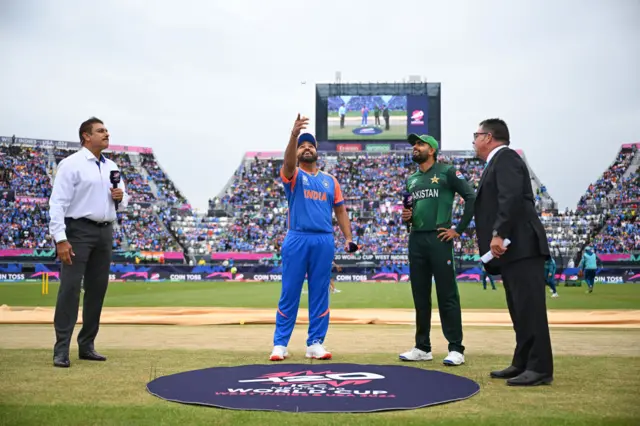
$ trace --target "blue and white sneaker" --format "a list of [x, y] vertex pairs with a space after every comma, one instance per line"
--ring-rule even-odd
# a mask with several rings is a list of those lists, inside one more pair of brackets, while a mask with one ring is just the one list
[[464, 355], [456, 351], [450, 351], [447, 357], [443, 359], [443, 364], [449, 366], [457, 366], [465, 363], [465, 360]]

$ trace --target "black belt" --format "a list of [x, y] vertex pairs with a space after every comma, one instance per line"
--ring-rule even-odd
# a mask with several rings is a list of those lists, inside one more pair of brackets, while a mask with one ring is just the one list
[[98, 222], [84, 217], [75, 219], [73, 218], [68, 217], [64, 219], [67, 221], [80, 221], [99, 227], [106, 227], [112, 224], [112, 222]]

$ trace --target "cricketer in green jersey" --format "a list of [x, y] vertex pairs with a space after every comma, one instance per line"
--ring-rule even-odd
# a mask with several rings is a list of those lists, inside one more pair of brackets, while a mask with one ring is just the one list
[[[410, 279], [416, 315], [416, 326], [415, 347], [410, 351], [400, 354], [400, 359], [407, 361], [432, 360], [430, 332], [432, 305], [432, 276], [435, 280], [439, 311], [444, 336], [448, 341], [448, 355], [442, 362], [446, 365], [460, 365], [464, 363], [464, 352], [460, 302], [453, 253], [453, 241], [463, 233], [473, 218], [475, 197], [474, 189], [454, 166], [437, 162], [438, 142], [431, 136], [410, 134], [407, 139], [413, 147], [413, 161], [419, 165], [418, 170], [407, 179], [406, 190], [412, 196], [412, 207], [403, 209], [402, 219], [406, 223], [410, 223], [409, 249]], [[456, 192], [464, 199], [464, 213], [457, 227], [452, 227], [453, 204]]]

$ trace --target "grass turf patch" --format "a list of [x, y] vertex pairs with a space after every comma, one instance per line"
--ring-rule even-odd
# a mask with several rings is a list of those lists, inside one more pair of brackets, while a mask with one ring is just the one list
[[[195, 306], [263, 308], [273, 308], [277, 305], [280, 294], [281, 283], [222, 282], [115, 282], [110, 284], [104, 303], [104, 307], [182, 307]], [[547, 289], [547, 309], [637, 309], [640, 304], [640, 285], [636, 284], [596, 285], [594, 293], [587, 294], [584, 287], [558, 287], [559, 298], [551, 298]], [[410, 283], [343, 283], [335, 283], [341, 293], [330, 295], [332, 309], [347, 308], [398, 308], [413, 309]], [[41, 295], [41, 285], [33, 283], [0, 283], [0, 305], [19, 306], [55, 306], [59, 284], [51, 282], [48, 295]], [[481, 283], [459, 283], [462, 309], [507, 309], [504, 290], [499, 283], [496, 291], [482, 289]], [[301, 307], [308, 308], [308, 294], [302, 294]], [[438, 306], [434, 285], [432, 301], [434, 308]]]
[[[555, 358], [556, 375], [553, 386], [529, 388], [510, 388], [503, 381], [488, 378], [488, 371], [508, 365], [510, 356], [475, 355], [463, 366], [453, 369], [442, 366], [439, 361], [444, 354], [435, 353], [436, 361], [411, 365], [418, 367], [450, 372], [471, 378], [480, 384], [481, 391], [469, 400], [416, 410], [369, 414], [303, 414], [235, 411], [183, 405], [164, 401], [149, 394], [145, 386], [152, 377], [153, 366], [158, 376], [206, 367], [266, 363], [265, 353], [198, 350], [108, 350], [108, 362], [99, 363], [77, 360], [76, 354], [72, 352], [70, 369], [56, 369], [51, 367], [51, 350], [4, 350], [0, 351], [2, 375], [0, 383], [0, 424], [95, 425], [232, 424], [322, 424], [376, 425], [399, 421], [403, 424], [478, 424], [556, 425], [575, 424], [637, 424], [640, 417], [637, 395], [640, 385], [640, 358], [561, 356]], [[349, 362], [365, 364], [397, 364], [397, 354], [383, 354], [341, 355], [334, 362]], [[304, 358], [296, 357], [287, 361], [293, 363], [308, 363]]]

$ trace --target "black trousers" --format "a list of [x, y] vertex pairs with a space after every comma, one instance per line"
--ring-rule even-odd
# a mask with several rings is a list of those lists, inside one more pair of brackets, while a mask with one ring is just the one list
[[546, 306], [546, 279], [544, 265], [545, 257], [534, 257], [513, 262], [501, 266], [501, 273], [505, 290], [507, 303], [516, 336], [516, 346], [512, 362], [513, 367], [523, 370], [530, 370], [545, 374], [553, 375], [553, 360]]
[[72, 334], [77, 321], [81, 287], [81, 283], [84, 277], [83, 326], [78, 335], [78, 343], [80, 351], [84, 351], [94, 349], [94, 341], [98, 333], [101, 314], [104, 298], [107, 290], [112, 257], [113, 225], [101, 226], [81, 220], [66, 219], [66, 234], [75, 256], [71, 257], [72, 265], [61, 264], [60, 285], [55, 309], [54, 322], [56, 341], [54, 348], [54, 353], [69, 353]]
[[453, 255], [453, 241], [445, 242], [438, 239], [436, 230], [427, 232], [411, 232], [409, 240], [410, 279], [414, 304], [416, 311], [416, 324], [415, 347], [426, 352], [431, 352], [430, 332], [431, 328], [432, 302], [432, 278], [435, 278], [438, 307], [443, 333], [448, 342], [448, 350], [464, 353], [465, 348], [462, 344], [463, 337], [460, 300], [456, 277], [456, 273]]

